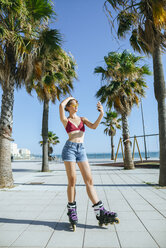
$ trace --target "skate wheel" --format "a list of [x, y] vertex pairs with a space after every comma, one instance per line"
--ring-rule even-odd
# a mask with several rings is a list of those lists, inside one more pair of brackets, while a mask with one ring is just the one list
[[120, 223], [120, 220], [117, 218], [115, 218], [115, 223], [118, 224]]
[[73, 225], [73, 230], [75, 233], [76, 229], [76, 225]]
[[113, 223], [115, 222], [110, 222], [111, 225], [115, 224]]
[[98, 222], [99, 226], [102, 227], [104, 225], [102, 223]]

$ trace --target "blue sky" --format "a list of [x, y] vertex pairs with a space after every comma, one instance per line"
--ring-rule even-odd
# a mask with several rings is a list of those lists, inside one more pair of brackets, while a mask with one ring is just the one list
[[[108, 52], [113, 51], [121, 52], [125, 49], [129, 49], [132, 53], [132, 49], [127, 39], [120, 41], [119, 45], [112, 36], [106, 15], [103, 10], [103, 6], [104, 0], [89, 0], [85, 1], [81, 0], [58, 0], [54, 1], [57, 20], [52, 23], [50, 27], [59, 29], [63, 36], [63, 49], [72, 53], [77, 63], [78, 81], [74, 81], [74, 90], [72, 94], [79, 102], [79, 108], [78, 115], [87, 117], [91, 122], [95, 121], [99, 114], [96, 108], [97, 100], [94, 95], [101, 85], [100, 76], [93, 73], [95, 66], [104, 65], [103, 58]], [[24, 88], [15, 92], [15, 96], [13, 122], [13, 137], [19, 148], [26, 148], [35, 154], [41, 154], [42, 150], [38, 142], [41, 140], [41, 131], [43, 104], [38, 101], [35, 92], [32, 97], [27, 94]], [[154, 96], [153, 79], [153, 75], [146, 77], [148, 88], [146, 91], [146, 98], [142, 100], [144, 114], [146, 134], [151, 134], [158, 133], [158, 124], [157, 103]], [[85, 145], [88, 153], [110, 152], [110, 138], [104, 134], [104, 126], [100, 125], [96, 130], [91, 130], [86, 127], [85, 140]], [[63, 146], [68, 137], [62, 124], [59, 119], [59, 102], [57, 101], [55, 105], [50, 102], [49, 121], [49, 130], [54, 132], [59, 137], [60, 143], [54, 149], [54, 154], [60, 154]], [[129, 117], [130, 136], [143, 134], [141, 115], [141, 111], [139, 107], [134, 107]], [[159, 149], [158, 141], [157, 137], [147, 138], [147, 146], [149, 151], [155, 151]], [[117, 131], [115, 139], [115, 150], [121, 135], [121, 131]], [[151, 57], [144, 60], [149, 66], [152, 72], [152, 59]], [[143, 149], [143, 139], [137, 139], [142, 151]], [[163, 57], [163, 64], [165, 67], [166, 61], [166, 54]], [[1, 100], [2, 90], [0, 90], [0, 102]], [[166, 78], [166, 68], [164, 72]]]

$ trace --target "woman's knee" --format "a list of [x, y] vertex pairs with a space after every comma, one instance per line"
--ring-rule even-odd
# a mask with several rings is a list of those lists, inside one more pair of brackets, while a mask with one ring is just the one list
[[85, 181], [86, 186], [93, 186], [93, 181], [92, 177], [88, 177]]
[[77, 177], [73, 176], [69, 178], [68, 181], [68, 186], [73, 187], [75, 186], [76, 182], [76, 178]]

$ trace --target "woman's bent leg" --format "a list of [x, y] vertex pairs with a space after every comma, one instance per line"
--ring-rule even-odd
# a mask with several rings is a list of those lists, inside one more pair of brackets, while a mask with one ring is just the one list
[[93, 204], [95, 204], [100, 201], [99, 200], [96, 192], [96, 191], [94, 187], [93, 182], [91, 171], [88, 161], [81, 161], [83, 162], [78, 162], [78, 165], [80, 169], [82, 175], [85, 183], [86, 185], [86, 187], [87, 193], [89, 197]]
[[75, 200], [76, 190], [75, 192], [76, 176], [76, 163], [74, 162], [64, 161], [65, 166], [68, 180], [68, 186], [67, 191], [68, 201], [69, 203], [73, 203]]
[[117, 214], [113, 212], [107, 211], [104, 207], [102, 201], [99, 201], [97, 194], [93, 185], [92, 175], [91, 174], [91, 170], [88, 161], [83, 161], [85, 162], [78, 162], [78, 165], [82, 174], [84, 181], [85, 182], [88, 195], [93, 204], [94, 212], [98, 221], [99, 221], [99, 225], [102, 226], [103, 224], [107, 225], [109, 223], [119, 223], [119, 219], [117, 218]]

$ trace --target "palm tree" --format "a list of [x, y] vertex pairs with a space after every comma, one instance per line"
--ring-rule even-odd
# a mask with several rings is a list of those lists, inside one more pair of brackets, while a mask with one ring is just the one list
[[[131, 32], [130, 43], [133, 48], [140, 53], [143, 52], [147, 54], [151, 53], [153, 61], [154, 87], [155, 97], [157, 101], [158, 105], [159, 136], [160, 148], [160, 166], [159, 185], [166, 186], [166, 161], [165, 157], [166, 151], [166, 102], [165, 104], [166, 91], [163, 68], [162, 61], [162, 52], [165, 51], [166, 45], [166, 34], [165, 30], [166, 24], [166, 1], [162, 0], [138, 0], [124, 0], [120, 1], [108, 0], [105, 2], [105, 6], [108, 11], [112, 21], [113, 19], [112, 13], [115, 9], [118, 13], [117, 17], [114, 19], [118, 21], [118, 29], [117, 33], [118, 37], [125, 37], [125, 33]], [[107, 3], [113, 8], [113, 11], [109, 9]]]
[[[54, 14], [52, 6], [48, 0], [43, 0], [39, 1], [33, 0], [29, 1], [11, 0], [6, 1], [0, 0], [0, 81], [3, 92], [2, 97], [0, 125], [0, 187], [13, 187], [13, 181], [11, 163], [11, 155], [10, 146], [13, 124], [13, 115], [14, 93], [14, 87], [21, 87], [22, 83], [19, 79], [25, 67], [30, 71], [32, 67], [31, 62], [32, 57], [35, 55], [36, 48], [34, 44], [34, 39], [37, 39], [38, 34], [47, 23], [49, 18]], [[28, 73], [26, 79], [28, 81]], [[21, 62], [23, 66], [20, 67]]]
[[60, 143], [58, 136], [55, 136], [57, 135], [52, 132], [50, 130], [48, 133], [48, 157], [51, 158], [51, 156], [50, 156], [53, 152], [53, 147], [51, 146], [58, 145], [56, 144]]
[[[51, 131], [49, 131], [48, 134], [48, 158], [51, 159], [51, 155], [53, 152], [53, 147], [51, 147], [57, 144], [60, 143], [58, 136], [55, 135], [57, 134], [55, 134]], [[43, 141], [41, 141], [39, 142], [41, 146], [43, 145]]]
[[119, 53], [111, 52], [106, 56], [104, 57], [105, 63], [105, 68], [101, 67], [95, 67], [95, 73], [100, 73], [102, 76], [102, 81], [106, 81], [106, 84], [97, 91], [96, 95], [102, 103], [106, 102], [107, 105], [110, 109], [113, 105], [117, 112], [121, 114], [122, 118], [122, 128], [124, 148], [125, 155], [124, 162], [124, 169], [134, 169], [134, 164], [132, 160], [132, 156], [131, 152], [129, 136], [128, 117], [134, 104], [139, 104], [139, 96], [144, 96], [145, 94], [144, 88], [147, 87], [145, 82], [143, 76], [147, 74], [149, 76], [150, 72], [147, 65], [144, 65], [140, 67], [136, 64], [143, 57], [136, 56], [132, 54], [125, 50], [124, 49], [123, 53]]
[[118, 113], [117, 112], [113, 112], [109, 111], [111, 112], [106, 112], [106, 117], [104, 117], [105, 121], [106, 122], [101, 122], [102, 125], [103, 123], [106, 127], [104, 131], [104, 132], [107, 136], [107, 133], [111, 138], [111, 160], [114, 160], [115, 159], [114, 144], [113, 139], [116, 134], [116, 128], [121, 129], [121, 125], [118, 123], [122, 120], [121, 119], [117, 119], [118, 115]]
[[[42, 151], [42, 171], [44, 172], [49, 171], [48, 158], [48, 122], [49, 102], [50, 98], [54, 103], [57, 95], [59, 95], [58, 87], [54, 85], [55, 72], [53, 72], [53, 66], [51, 66], [51, 62], [55, 64], [56, 58], [52, 62], [53, 56], [58, 55], [58, 51], [60, 51], [61, 37], [57, 30], [51, 30], [46, 27], [40, 34], [39, 39], [35, 41], [38, 47], [37, 54], [33, 61], [33, 68], [29, 74], [30, 79], [25, 85], [28, 93], [31, 94], [32, 89], [35, 89], [37, 93], [38, 99], [43, 102], [43, 108], [42, 131], [43, 142]], [[24, 79], [24, 74], [22, 76]]]
[[[42, 172], [46, 172], [49, 171], [48, 156], [48, 124], [49, 106], [49, 102], [55, 103], [57, 98], [59, 100], [61, 95], [71, 94], [69, 93], [73, 88], [73, 78], [77, 78], [75, 70], [75, 62], [71, 55], [69, 55], [59, 47], [54, 46], [58, 40], [56, 38], [54, 44], [53, 39], [51, 39], [52, 41], [51, 47], [54, 47], [52, 51], [45, 50], [41, 49], [41, 53], [39, 54], [37, 59], [34, 64], [34, 69], [32, 75], [32, 80], [26, 84], [27, 93], [31, 94], [32, 90], [36, 91], [39, 101], [43, 102], [43, 110], [42, 131], [43, 143], [42, 150], [43, 148], [42, 156], [43, 154], [42, 161]], [[44, 39], [46, 38], [42, 39], [41, 47], [46, 45]], [[48, 35], [46, 37], [48, 40]]]

